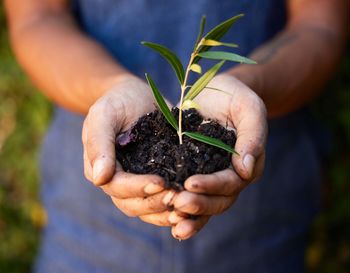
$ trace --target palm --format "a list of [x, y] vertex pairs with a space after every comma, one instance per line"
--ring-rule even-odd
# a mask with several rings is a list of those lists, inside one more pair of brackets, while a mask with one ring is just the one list
[[207, 88], [196, 97], [196, 102], [201, 106], [200, 111], [203, 116], [217, 121], [224, 126], [227, 125], [236, 129], [237, 139], [234, 149], [241, 155], [232, 157], [232, 161], [233, 169], [227, 169], [216, 173], [205, 175], [195, 175], [189, 178], [185, 182], [186, 191], [179, 193], [174, 202], [174, 208], [183, 213], [192, 214], [199, 216], [196, 220], [187, 219], [179, 222], [172, 230], [172, 232], [176, 238], [186, 239], [192, 236], [205, 225], [211, 215], [219, 214], [230, 207], [239, 195], [240, 191], [252, 181], [260, 176], [263, 170], [265, 153], [264, 148], [267, 130], [266, 119], [266, 111], [264, 105], [259, 97], [255, 93], [242, 83], [233, 77], [226, 75], [221, 75], [213, 79], [208, 86], [214, 89]]

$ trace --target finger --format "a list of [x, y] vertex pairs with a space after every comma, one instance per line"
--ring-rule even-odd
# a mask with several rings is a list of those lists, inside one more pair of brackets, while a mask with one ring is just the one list
[[89, 162], [92, 167], [92, 173], [93, 183], [98, 186], [105, 184], [113, 177], [115, 170], [115, 163], [116, 159], [115, 152], [115, 138], [120, 129], [119, 127], [122, 122], [121, 120], [124, 116], [124, 107], [120, 107], [107, 105], [107, 102], [102, 100], [95, 103], [90, 109], [83, 126], [83, 144], [86, 151]]
[[[186, 219], [188, 217], [183, 217], [179, 215], [176, 211], [163, 211], [165, 212], [151, 214], [145, 215], [140, 216], [139, 218], [143, 221], [154, 225], [161, 226], [173, 226]], [[188, 214], [183, 214], [186, 215]]]
[[244, 187], [248, 182], [242, 180], [232, 169], [227, 169], [222, 171], [221, 171], [210, 174], [201, 175], [194, 175], [190, 177], [186, 180], [184, 185], [186, 190], [195, 193], [199, 193], [211, 195], [219, 195], [228, 196], [235, 195], [239, 194]]
[[167, 192], [166, 190], [162, 192], [145, 198], [138, 198], [120, 199], [113, 197], [111, 197], [114, 204], [125, 214], [130, 217], [142, 216], [142, 215], [158, 213], [166, 211], [168, 208], [162, 201]]
[[162, 201], [164, 205], [168, 207], [168, 208], [172, 210], [173, 208], [173, 202], [175, 198], [175, 196], [178, 194], [173, 190], [169, 190], [171, 191], [167, 191], [167, 193], [164, 197]]
[[219, 214], [223, 212], [231, 206], [237, 197], [238, 196], [208, 196], [200, 194], [192, 193], [187, 191], [183, 191], [177, 195], [174, 199], [174, 209], [192, 215], [212, 215]]
[[84, 166], [84, 174], [86, 178], [87, 179], [92, 182], [93, 181], [92, 174], [92, 169], [89, 161], [87, 155], [86, 151], [84, 150], [83, 156]]
[[146, 197], [160, 192], [164, 190], [164, 179], [157, 175], [144, 175], [128, 173], [123, 171], [121, 166], [119, 162], [116, 162], [117, 170], [111, 181], [100, 187], [109, 195], [121, 199], [139, 197]]
[[236, 103], [232, 103], [230, 109], [230, 119], [235, 121], [234, 126], [236, 127], [237, 137], [235, 149], [239, 154], [239, 156], [233, 154], [232, 161], [235, 171], [244, 179], [250, 181], [260, 174], [256, 171], [258, 159], [264, 155], [265, 151], [265, 145], [267, 134], [266, 109], [261, 99], [251, 91], [246, 94], [244, 98], [238, 103], [242, 104], [239, 107]]
[[168, 211], [166, 211], [164, 212], [151, 214], [145, 215], [140, 216], [139, 218], [143, 221], [147, 223], [152, 224], [158, 226], [170, 226], [174, 225], [169, 221], [169, 215], [172, 213]]
[[170, 212], [169, 213], [168, 220], [172, 225], [176, 225], [177, 224], [181, 221], [186, 220], [184, 219], [188, 218], [188, 215], [180, 212], [179, 214], [177, 211], [172, 211]]
[[201, 216], [194, 220], [189, 219], [179, 222], [176, 226], [172, 227], [172, 230], [171, 230], [173, 237], [180, 240], [184, 240], [188, 239], [198, 233], [209, 220], [210, 216]]
[[265, 151], [263, 153], [257, 160], [256, 166], [254, 171], [253, 176], [252, 182], [256, 182], [261, 176], [263, 174], [263, 170], [264, 170], [266, 154]]
[[[264, 153], [264, 149], [267, 133], [266, 110], [264, 103], [255, 92], [231, 75], [223, 74], [214, 78], [210, 83], [211, 86], [219, 89], [225, 91], [225, 93], [221, 92], [220, 95], [209, 90], [205, 90], [196, 98], [202, 108], [201, 112], [207, 117], [214, 118], [224, 125], [227, 124], [235, 128], [237, 133], [237, 140], [235, 145], [235, 149], [240, 155], [233, 155], [232, 163], [237, 173], [245, 180], [250, 181], [261, 175], [256, 169], [258, 159]], [[221, 107], [213, 107], [214, 103]]]

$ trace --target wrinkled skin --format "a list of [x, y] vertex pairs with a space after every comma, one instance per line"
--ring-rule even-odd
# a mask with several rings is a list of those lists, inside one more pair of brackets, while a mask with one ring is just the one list
[[[172, 226], [172, 233], [175, 238], [184, 240], [193, 236], [206, 224], [211, 216], [222, 213], [230, 207], [238, 197], [239, 193], [252, 181], [256, 180], [262, 173], [264, 165], [265, 152], [264, 148], [267, 134], [266, 113], [265, 107], [261, 99], [249, 88], [232, 76], [226, 75], [220, 75], [213, 79], [208, 85], [226, 91], [222, 92], [205, 89], [196, 99], [200, 106], [202, 115], [216, 120], [225, 125], [228, 121], [228, 125], [235, 128], [237, 133], [237, 141], [234, 149], [241, 155], [232, 157], [232, 168], [207, 175], [195, 175], [188, 178], [185, 182], [185, 191], [179, 192], [164, 189], [164, 182], [161, 177], [154, 175], [137, 175], [124, 172], [119, 164], [115, 160], [115, 139], [119, 133], [128, 130], [139, 117], [148, 112], [154, 110], [154, 103], [151, 92], [146, 84], [136, 78], [132, 78], [115, 87], [98, 100], [91, 108], [84, 123], [83, 134], [85, 172], [88, 179], [101, 188], [110, 196], [114, 204], [125, 214], [132, 217], [137, 217], [146, 222], [160, 226]], [[168, 207], [173, 207], [174, 211], [169, 211]]]

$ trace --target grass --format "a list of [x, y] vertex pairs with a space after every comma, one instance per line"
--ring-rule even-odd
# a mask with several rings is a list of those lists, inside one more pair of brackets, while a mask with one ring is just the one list
[[[39, 179], [37, 162], [39, 145], [50, 120], [52, 109], [51, 105], [30, 83], [16, 63], [9, 47], [5, 25], [4, 15], [0, 5], [0, 155], [0, 272], [22, 273], [29, 272], [34, 258], [37, 252], [41, 229], [45, 224], [46, 215], [38, 199], [38, 183]], [[307, 273], [350, 273], [350, 144], [350, 48], [333, 82], [327, 87], [328, 91], [313, 105], [314, 113], [329, 127], [334, 138], [331, 158], [327, 163], [327, 186], [325, 190], [325, 204], [323, 210], [314, 222], [309, 245], [306, 253], [307, 267]]]

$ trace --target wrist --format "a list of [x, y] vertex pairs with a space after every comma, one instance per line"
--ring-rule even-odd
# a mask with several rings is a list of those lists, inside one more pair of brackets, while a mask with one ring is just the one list
[[245, 65], [240, 65], [224, 73], [234, 77], [246, 85], [252, 90], [261, 98], [264, 100], [263, 85], [263, 74], [261, 70], [258, 66], [258, 65], [251, 66]]
[[90, 93], [91, 94], [90, 99], [91, 105], [97, 100], [113, 89], [114, 89], [118, 86], [124, 85], [129, 82], [137, 80], [141, 80], [139, 78], [127, 71], [123, 71], [115, 75], [113, 75], [109, 77], [105, 77], [96, 85], [92, 85], [94, 86], [98, 86], [95, 90]]

